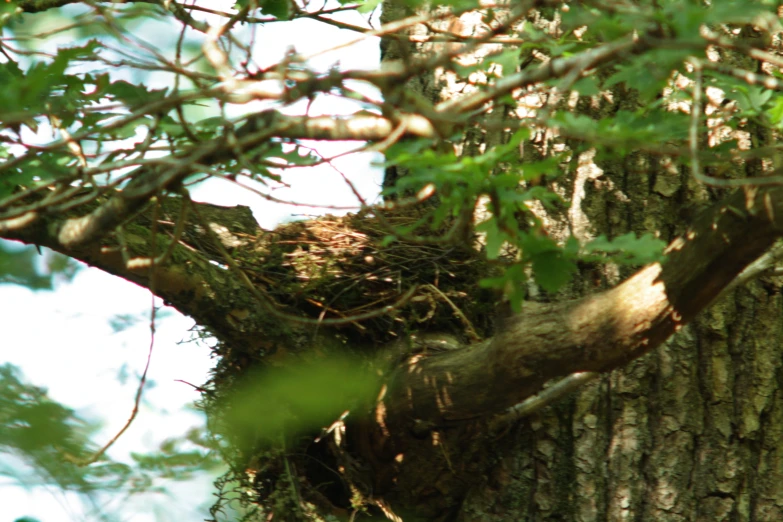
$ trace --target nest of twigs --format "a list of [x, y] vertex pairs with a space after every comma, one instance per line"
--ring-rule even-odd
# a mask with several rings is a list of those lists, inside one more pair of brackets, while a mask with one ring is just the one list
[[[235, 253], [245, 272], [276, 308], [288, 315], [319, 319], [341, 319], [340, 334], [345, 336], [348, 349], [364, 350], [370, 347], [382, 347], [411, 333], [429, 332], [448, 333], [467, 343], [491, 335], [496, 296], [479, 286], [479, 281], [494, 272], [473, 235], [464, 235], [456, 240], [441, 240], [457, 236], [448, 232], [452, 224], [446, 222], [440, 230], [432, 231], [428, 208], [403, 208], [392, 211], [376, 209], [342, 217], [326, 216], [309, 221], [289, 223], [255, 238], [255, 248]], [[335, 480], [334, 470], [350, 460], [344, 449], [319, 440], [318, 433], [311, 433], [288, 442], [285, 451], [271, 446], [264, 440], [246, 440], [221, 423], [227, 409], [221, 399], [232, 396], [232, 387], [258, 357], [236, 350], [226, 350], [213, 376], [214, 391], [204, 402], [215, 430], [225, 430], [231, 443], [224, 448], [226, 460], [233, 466], [225, 481], [236, 480], [255, 495], [249, 501], [271, 507], [278, 513], [290, 513], [302, 505], [300, 498], [291, 495], [291, 481], [298, 480], [299, 494], [314, 504], [321, 497], [324, 505], [347, 507], [367, 489], [353, 487], [362, 478], [348, 469]], [[293, 478], [289, 469], [298, 470]]]
[[414, 209], [374, 210], [342, 217], [326, 216], [310, 221], [283, 225], [259, 239], [259, 252], [265, 253], [254, 268], [254, 280], [286, 311], [319, 319], [343, 319], [353, 333], [379, 341], [386, 341], [413, 330], [435, 330], [451, 332], [472, 340], [487, 333], [494, 300], [477, 283], [490, 274], [491, 269], [473, 239], [464, 237], [457, 241], [426, 241], [443, 237], [443, 233], [429, 229], [424, 211]]

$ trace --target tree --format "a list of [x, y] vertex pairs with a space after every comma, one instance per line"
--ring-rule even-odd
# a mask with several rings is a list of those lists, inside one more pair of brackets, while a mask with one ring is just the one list
[[[771, 1], [725, 2], [497, 3], [456, 2], [442, 7], [390, 1], [383, 8], [383, 25], [370, 31], [333, 18], [340, 11], [374, 9], [374, 2], [317, 8], [288, 2], [239, 2], [234, 13], [175, 3], [86, 4], [75, 16], [82, 39], [44, 58], [3, 43], [3, 151], [0, 236], [53, 249], [149, 288], [219, 338], [214, 378], [203, 387], [204, 403], [232, 474], [264, 514], [282, 519], [372, 516], [435, 520], [776, 520], [781, 510], [780, 282], [774, 270], [782, 211], [777, 136], [782, 116], [779, 8]], [[192, 202], [187, 188], [207, 177], [243, 182], [268, 200], [285, 169], [326, 162], [304, 140], [354, 140], [360, 149], [385, 153], [384, 204], [372, 205], [358, 194], [359, 212], [261, 231], [246, 207], [226, 208]], [[314, 70], [294, 49], [272, 67], [258, 67], [240, 28], [302, 17], [383, 38], [381, 70]], [[362, 109], [348, 116], [291, 115], [286, 107], [325, 96], [356, 99]], [[133, 38], [133, 23], [154, 18], [180, 24], [170, 53]], [[173, 87], [158, 91], [99, 72], [104, 65], [168, 73]], [[5, 3], [5, 30], [13, 32], [20, 20], [71, 2]], [[264, 109], [230, 119], [227, 106], [264, 99]], [[24, 136], [48, 123], [57, 137], [35, 146]], [[219, 117], [195, 119], [194, 107], [206, 102], [220, 109]], [[383, 98], [365, 94], [358, 84], [375, 85]], [[216, 16], [207, 24], [195, 16], [205, 12]]]

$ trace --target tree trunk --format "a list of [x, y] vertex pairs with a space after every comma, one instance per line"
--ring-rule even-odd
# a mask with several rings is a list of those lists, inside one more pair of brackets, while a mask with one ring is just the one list
[[[783, 520], [783, 431], [779, 428], [783, 409], [781, 362], [783, 355], [783, 314], [780, 277], [766, 277], [726, 293], [661, 347], [625, 366], [605, 374], [570, 397], [516, 423], [500, 435], [476, 440], [462, 431], [456, 437], [443, 437], [443, 463], [419, 462], [421, 482], [406, 486], [419, 495], [404, 495], [404, 503], [413, 504], [428, 518], [466, 521], [586, 521]], [[586, 237], [660, 231], [667, 241], [682, 233], [698, 208], [714, 198], [690, 177], [690, 171], [668, 171], [659, 157], [639, 152], [617, 160], [592, 163], [589, 153], [572, 162], [572, 170], [555, 184], [572, 201], [566, 219], [555, 226]], [[580, 99], [576, 110], [597, 119], [620, 109], [638, 107], [634, 92], [615, 89], [613, 102]], [[583, 269], [565, 297], [591, 294], [613, 282], [611, 277], [592, 268]], [[447, 455], [473, 452], [473, 461], [456, 475], [478, 477], [477, 482], [467, 487], [463, 498], [449, 498], [455, 474]], [[467, 15], [458, 20], [448, 18], [437, 29], [467, 36], [475, 35], [474, 19]], [[447, 75], [423, 82], [426, 96], [433, 98], [431, 85], [448, 86], [441, 93], [443, 99], [465, 87]], [[466, 138], [465, 151], [478, 150], [485, 143], [494, 144], [503, 139], [489, 132], [473, 133]], [[434, 54], [433, 44], [418, 44], [397, 52], [387, 50], [385, 56]], [[542, 16], [534, 20], [541, 30], [551, 30], [557, 23]], [[543, 136], [539, 145], [567, 142], [562, 138]], [[541, 157], [546, 146], [525, 152]], [[396, 42], [384, 44], [388, 48], [403, 47]], [[385, 10], [393, 17], [399, 8]]]

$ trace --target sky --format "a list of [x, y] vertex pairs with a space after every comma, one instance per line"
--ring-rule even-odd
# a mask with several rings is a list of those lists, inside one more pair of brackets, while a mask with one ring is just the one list
[[[47, 388], [52, 399], [72, 408], [82, 417], [101, 423], [101, 429], [92, 439], [101, 445], [123, 426], [131, 412], [139, 377], [144, 367], [150, 340], [151, 293], [135, 285], [92, 268], [82, 268], [71, 282], [59, 281], [54, 291], [34, 291], [14, 285], [0, 285], [0, 316], [3, 320], [0, 342], [0, 364], [9, 362], [21, 368], [26, 382]], [[130, 452], [153, 452], [164, 439], [183, 435], [190, 427], [204, 425], [203, 417], [190, 406], [199, 397], [191, 387], [177, 380], [198, 384], [203, 383], [212, 364], [207, 343], [191, 341], [194, 321], [169, 308], [162, 308], [156, 322], [155, 346], [141, 410], [129, 429], [107, 453], [113, 459], [130, 463]], [[123, 521], [202, 520], [212, 499], [211, 477], [203, 477], [185, 484], [169, 484], [169, 494], [146, 494], [129, 498], [110, 498], [101, 510], [120, 514]], [[0, 475], [0, 522], [26, 516], [42, 521], [84, 521], [96, 519], [83, 499], [50, 487], [19, 486], [16, 480]], [[323, 50], [324, 42], [335, 45], [355, 40], [357, 34], [308, 20], [298, 22], [272, 24], [258, 32], [256, 42], [261, 66], [276, 62], [292, 44], [300, 54], [311, 55]], [[325, 213], [320, 207], [291, 207], [270, 203], [222, 180], [213, 180], [193, 190], [194, 199], [220, 205], [249, 205], [260, 225], [268, 230], [280, 222]], [[293, 171], [283, 180], [290, 186], [274, 191], [277, 198], [302, 202], [345, 206], [359, 204], [339, 173], [326, 166]], [[334, 164], [353, 181], [368, 202], [377, 199], [383, 173], [375, 163], [381, 158], [365, 155], [345, 156]], [[320, 54], [309, 63], [323, 71], [337, 63], [342, 68], [375, 68], [378, 63], [378, 40], [372, 38], [330, 54]], [[336, 99], [317, 99], [310, 114], [349, 114], [358, 108]], [[355, 148], [356, 143], [319, 144], [318, 151], [326, 157]], [[0, 453], [0, 470], [12, 468], [21, 473], [32, 471], [13, 457]], [[259, 108], [251, 104], [228, 108], [233, 116]], [[225, 2], [199, 2], [202, 6], [225, 8]], [[356, 24], [367, 24], [356, 16], [346, 16], [341, 19]], [[149, 25], [150, 40], [159, 29]], [[213, 24], [216, 20], [202, 13], [200, 17]], [[293, 106], [290, 112], [302, 112], [302, 107]], [[204, 499], [200, 507], [192, 499]], [[156, 87], [154, 76], [148, 85]]]

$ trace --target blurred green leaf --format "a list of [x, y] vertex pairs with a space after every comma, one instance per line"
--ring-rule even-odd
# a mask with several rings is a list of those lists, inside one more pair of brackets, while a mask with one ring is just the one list
[[515, 72], [519, 66], [520, 60], [519, 50], [514, 48], [504, 50], [497, 54], [490, 56], [486, 62], [486, 67], [490, 64], [498, 64], [502, 69], [502, 74], [499, 76], [507, 76]]
[[140, 105], [146, 104], [164, 98], [166, 91], [165, 89], [151, 89], [142, 84], [133, 84], [123, 80], [117, 80], [105, 86], [104, 94], [111, 98], [122, 102], [132, 109]]
[[370, 399], [377, 390], [379, 377], [371, 373], [357, 361], [331, 356], [327, 359], [316, 362], [303, 363], [269, 371], [259, 371], [248, 376], [228, 400], [225, 409], [228, 429], [242, 440], [249, 441], [263, 440], [278, 441], [283, 434], [290, 436], [328, 426], [358, 401]]
[[89, 469], [76, 465], [73, 460], [86, 457], [93, 449], [88, 436], [94, 429], [75, 415], [73, 411], [49, 399], [46, 390], [22, 382], [20, 370], [9, 364], [0, 367], [0, 452], [11, 451], [22, 456], [61, 488], [88, 491], [93, 487], [89, 480]]
[[783, 96], [779, 95], [774, 97], [770, 107], [767, 112], [767, 116], [768, 116], [772, 125], [779, 129], [783, 128]]
[[[161, 443], [158, 451], [144, 454], [133, 453], [132, 457], [140, 470], [153, 472], [154, 476], [177, 480], [188, 480], [196, 473], [218, 469], [222, 464], [218, 454], [205, 442], [206, 438], [196, 430], [192, 430], [182, 437], [168, 439]], [[188, 448], [184, 446], [193, 446], [195, 442], [197, 447]]]
[[24, 246], [0, 239], [0, 284], [5, 283], [15, 284], [27, 287], [33, 290], [51, 290], [53, 286], [53, 281], [56, 276], [60, 276], [67, 280], [71, 279], [80, 265], [73, 259], [45, 248], [40, 255], [34, 246]]

